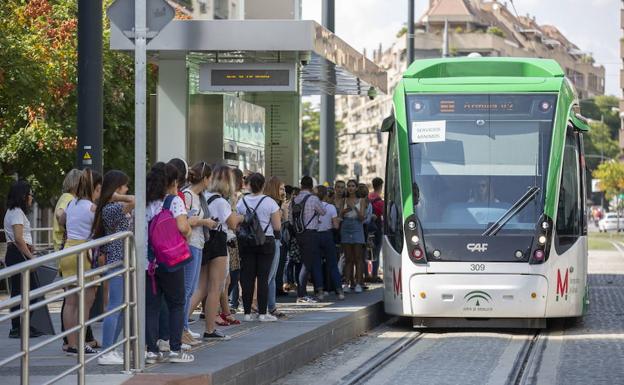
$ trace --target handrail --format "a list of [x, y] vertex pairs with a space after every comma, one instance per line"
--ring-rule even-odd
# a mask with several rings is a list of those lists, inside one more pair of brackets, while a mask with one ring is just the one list
[[[85, 385], [86, 364], [100, 356], [109, 352], [123, 344], [124, 355], [124, 372], [131, 373], [131, 344], [133, 355], [132, 370], [140, 370], [143, 362], [139, 345], [139, 323], [137, 311], [137, 264], [133, 233], [128, 231], [114, 234], [93, 240], [20, 263], [0, 270], [0, 280], [17, 275], [21, 276], [22, 294], [0, 302], [0, 310], [20, 305], [19, 309], [1, 317], [2, 321], [16, 317], [21, 317], [21, 351], [0, 361], [0, 367], [16, 359], [21, 359], [21, 385], [30, 384], [29, 373], [30, 354], [51, 343], [73, 333], [79, 332], [77, 364], [59, 374], [47, 383], [53, 383], [70, 374], [77, 371], [77, 384]], [[30, 346], [30, 311], [74, 294], [78, 294], [78, 324], [33, 346]], [[85, 343], [86, 327], [95, 322], [123, 310], [123, 339], [86, 360], [83, 347]], [[85, 290], [116, 276], [123, 276], [124, 286], [122, 304], [92, 319], [88, 319], [84, 304]], [[30, 291], [30, 273], [37, 268], [69, 256], [76, 256], [78, 268], [76, 276], [68, 277]], [[124, 240], [124, 257], [122, 261], [85, 271], [85, 253], [94, 248], [119, 240]], [[61, 288], [65, 288], [78, 284], [61, 293], [34, 303], [31, 301]], [[88, 278], [95, 278], [87, 283]]]

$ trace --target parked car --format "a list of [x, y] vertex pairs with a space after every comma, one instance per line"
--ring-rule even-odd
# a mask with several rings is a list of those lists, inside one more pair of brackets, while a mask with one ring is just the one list
[[[617, 213], [611, 212], [613, 213], [606, 213], [603, 219], [600, 220], [598, 224], [599, 230], [601, 232], [614, 231], [618, 231], [618, 218]], [[624, 217], [621, 216], [619, 219], [619, 227], [620, 231], [624, 230]]]

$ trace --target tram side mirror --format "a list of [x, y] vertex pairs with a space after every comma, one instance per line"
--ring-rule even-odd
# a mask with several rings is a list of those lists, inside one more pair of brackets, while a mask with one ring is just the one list
[[577, 130], [586, 132], [590, 130], [588, 119], [580, 114], [573, 109], [572, 109], [569, 114], [569, 120], [570, 122]]
[[395, 122], [395, 118], [393, 112], [392, 114], [384, 119], [382, 123], [380, 131], [383, 132], [392, 132], [394, 128]]

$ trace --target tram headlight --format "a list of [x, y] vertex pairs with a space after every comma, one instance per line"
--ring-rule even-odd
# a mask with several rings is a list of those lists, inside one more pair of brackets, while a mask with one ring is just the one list
[[534, 252], [533, 257], [535, 261], [539, 261], [539, 262], [543, 261], [545, 256], [545, 252], [544, 251], [540, 249], [536, 249]]
[[538, 238], [538, 243], [542, 245], [545, 245], [547, 240], [546, 236], [544, 235], [540, 235]]
[[418, 247], [417, 247], [412, 250], [412, 256], [415, 260], [419, 260], [423, 259], [424, 255], [424, 252]]
[[407, 223], [409, 230], [415, 231], [413, 230], [416, 230], [417, 226], [416, 222], [411, 220]]
[[550, 226], [548, 222], [544, 221], [541, 225], [542, 229], [547, 230], [548, 230]]
[[416, 245], [418, 244], [420, 240], [418, 236], [417, 235], [413, 235], [410, 239], [413, 244]]

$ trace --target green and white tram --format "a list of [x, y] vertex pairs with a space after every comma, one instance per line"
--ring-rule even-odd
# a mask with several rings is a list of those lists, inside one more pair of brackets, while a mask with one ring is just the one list
[[589, 128], [578, 112], [578, 103], [573, 86], [555, 60], [490, 57], [418, 60], [411, 65], [394, 91], [392, 115], [383, 121], [382, 130], [389, 133], [386, 173], [386, 201], [383, 249], [385, 286], [384, 299], [386, 313], [413, 317], [415, 326], [483, 326], [544, 327], [548, 318], [582, 316], [587, 302], [587, 223], [585, 213], [585, 185], [583, 135]]

